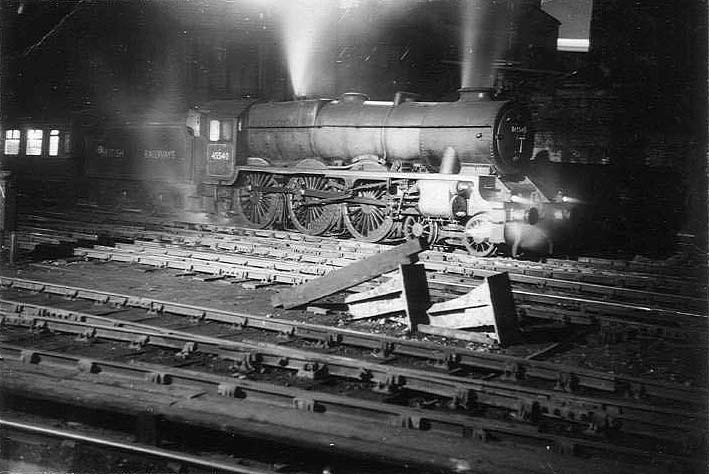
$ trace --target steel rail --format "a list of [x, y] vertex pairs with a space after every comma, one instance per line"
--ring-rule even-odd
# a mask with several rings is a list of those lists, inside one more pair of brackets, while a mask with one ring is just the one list
[[240, 465], [236, 465], [207, 460], [202, 456], [193, 456], [164, 449], [135, 443], [128, 443], [112, 440], [105, 437], [75, 433], [74, 432], [11, 420], [0, 415], [0, 427], [36, 434], [80, 442], [107, 448], [112, 448], [127, 452], [170, 460], [210, 469], [238, 474], [275, 474], [272, 470], [255, 469]]
[[[616, 286], [611, 286], [575, 280], [537, 276], [518, 273], [508, 271], [510, 281], [515, 284], [531, 286], [541, 289], [549, 289], [566, 291], [576, 293], [584, 293], [631, 300], [638, 300], [658, 304], [669, 304], [697, 308], [702, 308], [706, 306], [705, 299], [676, 294], [653, 292], [645, 290], [633, 289]], [[448, 264], [432, 262], [423, 258], [423, 263], [428, 270], [432, 270], [447, 274], [458, 274], [473, 278], [484, 278], [506, 270], [493, 270], [470, 267], [460, 265], [454, 266]]]
[[[665, 309], [651, 306], [604, 300], [586, 298], [561, 294], [540, 293], [522, 290], [513, 289], [512, 293], [517, 297], [521, 297], [521, 302], [531, 302], [563, 307], [573, 305], [580, 308], [584, 308], [595, 317], [602, 318], [607, 311], [615, 317], [621, 316], [625, 311], [630, 311], [640, 315], [652, 315], [672, 317], [684, 317], [699, 321], [709, 320], [709, 315], [702, 313]], [[459, 292], [468, 291], [476, 286], [467, 279], [452, 275], [432, 273], [428, 276], [429, 280], [438, 280], [452, 288], [457, 287]]]
[[432, 250], [422, 257], [440, 263], [445, 262], [472, 265], [477, 268], [551, 278], [575, 281], [583, 281], [611, 286], [634, 288], [657, 288], [662, 289], [666, 292], [684, 292], [691, 288], [696, 293], [706, 290], [707, 282], [701, 282], [698, 274], [701, 268], [695, 269], [698, 275], [687, 275], [679, 276], [635, 272], [631, 270], [617, 270], [610, 268], [601, 268], [583, 264], [573, 261], [548, 258], [544, 261], [531, 261], [517, 260], [506, 257], [477, 257], [460, 253], [448, 253]]
[[496, 371], [512, 378], [536, 378], [556, 382], [563, 378], [575, 379], [579, 386], [608, 392], [623, 393], [636, 397], [645, 395], [685, 402], [702, 403], [707, 397], [707, 390], [649, 379], [611, 374], [603, 372], [500, 354], [484, 353], [454, 346], [444, 347], [434, 343], [398, 338], [377, 334], [257, 315], [250, 313], [230, 311], [145, 297], [70, 286], [59, 284], [0, 276], [0, 287], [53, 295], [71, 299], [81, 299], [119, 307], [139, 308], [155, 314], [169, 314], [193, 319], [220, 322], [243, 328], [253, 328], [317, 341], [329, 345], [349, 345], [376, 351], [383, 357], [390, 355], [410, 356], [462, 367]]
[[625, 445], [617, 439], [610, 443], [582, 436], [571, 436], [541, 431], [525, 423], [502, 421], [435, 410], [427, 410], [306, 390], [232, 378], [214, 374], [141, 362], [129, 364], [37, 349], [29, 349], [19, 346], [0, 344], [0, 352], [5, 360], [19, 362], [26, 366], [48, 367], [76, 372], [89, 380], [100, 377], [102, 383], [113, 384], [112, 380], [134, 383], [147, 382], [199, 390], [191, 399], [205, 394], [222, 396], [226, 399], [236, 399], [310, 413], [315, 417], [335, 417], [346, 423], [351, 420], [359, 420], [368, 424], [375, 423], [387, 426], [397, 426], [420, 433], [424, 436], [429, 433], [464, 439], [472, 437], [487, 443], [526, 440], [537, 446], [552, 446], [569, 453], [581, 454], [598, 453], [649, 459], [656, 461], [687, 463], [687, 453], [681, 443], [661, 444], [662, 449], [676, 452], [656, 454], [651, 450]]
[[[577, 395], [504, 383], [437, 374], [420, 370], [400, 367], [385, 367], [359, 359], [319, 353], [264, 343], [239, 342], [152, 326], [146, 330], [143, 326], [124, 321], [113, 318], [102, 317], [103, 324], [75, 321], [49, 316], [36, 316], [36, 308], [32, 315], [4, 312], [3, 324], [38, 328], [80, 335], [86, 338], [100, 337], [133, 343], [155, 344], [186, 351], [190, 344], [198, 346], [200, 351], [228, 358], [244, 366], [263, 365], [278, 369], [294, 370], [308, 378], [334, 376], [374, 383], [380, 390], [389, 391], [410, 390], [450, 399], [454, 405], [467, 406], [470, 402], [510, 410], [523, 417], [536, 416], [548, 417], [569, 422], [603, 426], [621, 423], [623, 432], [656, 437], [655, 429], [660, 428], [674, 432], [669, 439], [684, 435], [693, 438], [697, 436], [696, 430], [688, 430], [701, 414], [697, 410], [663, 407], [606, 398]], [[32, 305], [23, 305], [19, 309], [32, 308]]]

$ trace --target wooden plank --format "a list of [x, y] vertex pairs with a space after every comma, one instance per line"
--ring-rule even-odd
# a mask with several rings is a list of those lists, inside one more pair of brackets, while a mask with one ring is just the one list
[[490, 296], [494, 310], [494, 317], [495, 329], [501, 346], [506, 347], [513, 344], [521, 343], [523, 339], [517, 318], [514, 299], [512, 293], [509, 279], [507, 272], [487, 277], [490, 292]]
[[416, 332], [419, 324], [428, 324], [429, 320], [426, 310], [431, 306], [429, 290], [426, 275], [426, 271], [424, 265], [399, 265], [402, 280], [403, 292], [402, 297], [405, 302], [407, 321], [408, 327], [411, 332]]
[[489, 333], [481, 332], [475, 332], [446, 328], [433, 326], [425, 324], [418, 324], [417, 329], [419, 333], [439, 336], [454, 339], [462, 340], [484, 344], [491, 345], [497, 344], [497, 338], [490, 337]]
[[346, 267], [330, 272], [324, 276], [310, 281], [295, 288], [280, 292], [273, 296], [271, 302], [274, 307], [280, 306], [289, 309], [304, 305], [330, 295], [347, 289], [398, 268], [399, 265], [417, 262], [417, 254], [425, 249], [420, 239], [413, 239], [392, 249], [369, 257], [353, 263]]
[[438, 328], [444, 328], [456, 330], [486, 326], [495, 326], [495, 336], [503, 347], [521, 342], [522, 338], [518, 324], [515, 305], [507, 272], [486, 276], [484, 283], [471, 291], [467, 294], [455, 299], [435, 304], [428, 309], [429, 324]]

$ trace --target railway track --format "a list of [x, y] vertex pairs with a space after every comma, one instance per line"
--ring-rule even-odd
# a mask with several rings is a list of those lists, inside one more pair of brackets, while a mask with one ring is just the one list
[[[563, 453], [586, 456], [601, 455], [616, 460], [643, 459], [647, 462], [666, 464], [682, 462], [686, 466], [687, 447], [681, 455], [648, 455], [646, 438], [639, 443], [637, 435], [624, 443], [615, 436], [610, 444], [607, 439], [591, 436], [560, 434], [548, 428], [540, 429], [535, 426], [440, 411], [406, 407], [325, 393], [311, 387], [307, 390], [278, 386], [180, 368], [167, 366], [165, 354], [161, 354], [159, 365], [133, 362], [125, 363], [95, 359], [85, 350], [79, 355], [1, 344], [0, 351], [3, 356], [3, 368], [14, 363], [21, 363], [23, 371], [28, 366], [78, 372], [88, 379], [98, 377], [113, 384], [118, 380], [127, 383], [149, 382], [160, 385], [193, 389], [231, 399], [238, 398], [265, 404], [313, 413], [317, 419], [333, 422], [333, 418], [341, 418], [337, 423], [351, 423], [355, 421], [371, 425], [389, 426], [393, 425], [425, 434], [420, 441], [429, 436], [443, 435], [449, 440], [473, 438], [489, 447], [519, 449], [521, 444], [527, 449], [542, 445], [542, 452], [550, 447]], [[185, 356], [172, 356], [177, 365], [189, 365]], [[667, 444], [655, 447], [657, 453], [668, 448]], [[168, 344], [164, 341], [150, 343], [165, 348]]]
[[[507, 378], [529, 378], [552, 382], [552, 387], [567, 376], [576, 381], [565, 389], [572, 391], [577, 386], [631, 397], [646, 396], [699, 403], [706, 397], [706, 390], [642, 378], [620, 376], [580, 368], [549, 363], [529, 357], [518, 357], [477, 351], [455, 346], [441, 347], [439, 344], [325, 325], [320, 325], [256, 314], [223, 310], [140, 296], [134, 296], [86, 288], [73, 287], [60, 284], [6, 277], [0, 277], [0, 288], [15, 290], [17, 301], [2, 301], [5, 314], [10, 316], [22, 310], [39, 316], [56, 314], [56, 318], [81, 321], [92, 316], [59, 307], [45, 309], [43, 305], [29, 305], [23, 302], [29, 295], [41, 294], [66, 299], [70, 301], [83, 300], [92, 304], [103, 304], [120, 309], [127, 308], [141, 310], [158, 318], [162, 316], [173, 316], [194, 321], [216, 322], [233, 326], [241, 330], [252, 329], [269, 332], [277, 336], [313, 341], [327, 347], [340, 345], [356, 347], [375, 352], [378, 357], [385, 359], [391, 355], [411, 357], [434, 363], [452, 372], [461, 368], [496, 373]], [[139, 313], [141, 319], [146, 319], [146, 315]]]
[[[516, 303], [521, 315], [567, 323], [600, 326], [606, 338], [619, 339], [636, 336], [669, 338], [693, 342], [703, 341], [707, 338], [705, 298], [699, 296], [705, 287], [698, 276], [694, 281], [685, 277], [684, 294], [676, 294], [672, 285], [662, 292], [627, 287], [655, 281], [651, 273], [646, 275], [601, 272], [600, 276], [586, 270], [558, 272], [546, 264], [489, 259], [472, 259], [468, 256], [429, 251], [420, 256], [428, 271], [429, 286], [441, 296], [465, 293], [479, 284], [484, 277], [502, 270], [509, 271]], [[110, 232], [113, 239], [151, 238], [150, 242], [139, 239], [129, 243], [74, 249], [75, 254], [83, 257], [144, 264], [164, 268], [182, 269], [186, 274], [205, 273], [214, 277], [275, 283], [298, 284], [321, 276], [362, 256], [382, 251], [382, 245], [311, 237], [281, 231], [257, 231], [235, 228], [222, 229], [213, 225], [181, 223], [170, 231], [161, 227], [153, 230], [138, 226], [127, 227], [97, 223], [96, 234]], [[77, 222], [58, 222], [52, 218], [42, 217], [35, 219], [56, 225], [71, 234], [76, 232]], [[669, 286], [670, 280], [663, 276], [661, 283]], [[593, 277], [595, 282], [583, 281]]]
[[[219, 397], [259, 398], [265, 387], [249, 392], [240, 382], [258, 383], [282, 390], [305, 385], [308, 394], [284, 395], [279, 405], [306, 412], [333, 413], [365, 423], [382, 423], [437, 436], [481, 440], [500, 449], [552, 449], [562, 453], [666, 467], [674, 464], [693, 471], [702, 457], [707, 394], [704, 388], [647, 377], [637, 377], [540, 360], [564, 345], [558, 342], [526, 356], [493, 353], [439, 339], [415, 340], [396, 330], [385, 336], [345, 322], [332, 315], [326, 324], [299, 321], [297, 316], [234, 311], [79, 286], [2, 276], [0, 280], [0, 310], [3, 326], [13, 334], [0, 349], [23, 368], [53, 367], [106, 376], [128, 370], [110, 365], [121, 362], [92, 355], [92, 348], [119, 345], [121, 357], [148, 362], [154, 370], [134, 377], [172, 384], [203, 384], [179, 372], [184, 366], [222, 378], [228, 372], [226, 380], [208, 382]], [[700, 346], [706, 341], [706, 312], [700, 296], [707, 286], [697, 268], [655, 265], [634, 265], [595, 260], [531, 262], [476, 258], [431, 250], [421, 254], [433, 296], [443, 298], [470, 291], [492, 272], [508, 271], [521, 319], [557, 322], [576, 334], [591, 331], [613, 339], [616, 335]], [[258, 231], [201, 224], [147, 222], [143, 223], [67, 221], [47, 216], [26, 218], [20, 230], [71, 249], [76, 258], [148, 265], [176, 276], [206, 275], [204, 281], [298, 284], [388, 248], [380, 245], [305, 236], [283, 231]], [[343, 399], [320, 398], [347, 393]], [[360, 419], [352, 413], [368, 413]]]
[[[26, 234], [40, 237], [48, 231], [47, 239], [62, 239], [57, 233], [63, 230], [65, 239], [74, 240], [82, 238], [96, 241], [100, 235], [131, 240], [172, 240], [177, 242], [229, 250], [246, 249], [256, 252], [265, 248], [273, 252], [273, 242], [288, 243], [286, 250], [297, 252], [304, 250], [309, 254], [318, 254], [326, 258], [359, 258], [363, 254], [371, 254], [387, 249], [385, 245], [323, 237], [308, 236], [295, 232], [272, 230], [255, 230], [226, 225], [184, 222], [136, 216], [122, 216], [112, 213], [103, 214], [87, 219], [86, 215], [67, 216], [62, 214], [35, 216], [25, 216], [25, 221], [20, 227]], [[480, 271], [508, 272], [512, 275], [524, 275], [536, 284], [549, 280], [574, 281], [581, 284], [606, 286], [640, 290], [691, 296], [703, 295], [707, 291], [706, 270], [695, 266], [580, 257], [576, 260], [549, 259], [545, 262], [533, 262], [502, 258], [477, 258], [461, 252], [450, 253], [432, 250], [423, 254], [422, 259], [447, 270], [463, 266], [473, 267]], [[646, 299], [648, 294], [637, 293], [638, 297]], [[542, 285], [554, 288], [554, 282], [550, 282]], [[172, 233], [171, 237], [166, 237], [166, 233]]]
[[[410, 467], [425, 466], [459, 472], [471, 471], [473, 465], [476, 472], [541, 472], [551, 466], [568, 470], [574, 461], [573, 454], [585, 455], [585, 472], [601, 472], [605, 463], [590, 455], [594, 448], [607, 456], [606, 444], [588, 440], [584, 446], [566, 443], [563, 438], [501, 422], [478, 422], [468, 417], [445, 416], [390, 404], [383, 404], [301, 390], [291, 387], [282, 388], [198, 371], [145, 363], [123, 363], [78, 357], [38, 350], [13, 354], [13, 348], [4, 345], [0, 369], [5, 377], [4, 388], [19, 391], [38, 380], [53, 399], [62, 398], [65, 402], [72, 398], [85, 406], [95, 406], [99, 388], [128, 398], [162, 419], [172, 422], [179, 417], [194, 424], [219, 425], [224, 429], [239, 422], [253, 430], [249, 423], [273, 424], [283, 423], [270, 435], [277, 438], [292, 430], [295, 421], [303, 444], [324, 444], [381, 459], [388, 455], [389, 463], [407, 463]], [[648, 472], [662, 472], [655, 466], [682, 462], [686, 467], [687, 459], [670, 457], [653, 460]], [[614, 448], [630, 460], [646, 459], [642, 450]], [[131, 411], [129, 407], [105, 396], [100, 399], [100, 407], [114, 406], [122, 411]], [[611, 464], [616, 472], [632, 472], [633, 464], [615, 459]], [[75, 391], [52, 382], [48, 373], [72, 382]], [[518, 441], [531, 436], [536, 442], [537, 450]], [[522, 466], [512, 453], [523, 456], [533, 467]], [[549, 449], [566, 455], [550, 455]], [[169, 403], [159, 403], [167, 395]]]
[[[385, 246], [374, 244], [309, 237], [294, 233], [277, 231], [256, 231], [229, 227], [228, 233], [219, 233], [220, 226], [183, 224], [181, 228], [150, 230], [143, 227], [123, 227], [110, 224], [96, 224], [93, 236], [102, 233], [116, 239], [136, 241], [134, 245], [121, 244], [111, 250], [105, 246], [82, 251], [95, 257], [138, 261], [168, 266], [167, 257], [188, 259], [203, 271], [216, 274], [241, 271], [246, 277], [258, 267], [274, 270], [279, 266], [295, 275], [273, 274], [274, 281], [298, 283], [360, 258], [384, 250]], [[474, 282], [491, 274], [503, 271], [509, 272], [511, 281], [517, 288], [534, 289], [534, 293], [541, 295], [552, 293], [579, 297], [579, 302], [599, 313], [618, 307], [620, 311], [650, 312], [704, 316], [706, 305], [703, 296], [707, 286], [698, 279], [657, 279], [652, 274], [593, 272], [589, 270], [565, 271], [554, 270], [550, 265], [533, 262], [520, 262], [503, 259], [476, 259], [468, 256], [429, 251], [422, 254], [420, 258], [429, 271], [436, 273], [438, 282], [452, 281], [449, 286], [461, 286], [459, 276]], [[87, 222], [71, 223], [52, 221], [52, 223], [72, 235], [80, 225], [86, 228]], [[253, 275], [255, 279], [269, 279], [268, 271]], [[616, 305], [603, 304], [611, 297]], [[647, 290], [659, 286], [663, 292]], [[185, 227], [197, 227], [203, 230], [183, 229]], [[149, 260], [149, 255], [155, 255], [157, 259]], [[298, 262], [290, 265], [284, 261]], [[239, 255], [248, 254], [248, 259]]]
[[[678, 400], [664, 406], [611, 395], [593, 396], [581, 392], [564, 392], [522, 383], [510, 376], [504, 381], [453, 375], [449, 371], [412, 369], [413, 363], [404, 359], [400, 365], [368, 360], [369, 348], [354, 359], [350, 350], [348, 357], [283, 344], [245, 339], [236, 341], [232, 337], [218, 337], [202, 334], [202, 326], [193, 327], [187, 322], [188, 329], [170, 329], [176, 325], [185, 327], [184, 315], [181, 322], [170, 319], [156, 324], [152, 321], [133, 322], [123, 311], [120, 318], [94, 315], [50, 306], [3, 300], [1, 304], [5, 326], [29, 328], [38, 331], [72, 334], [85, 340], [107, 339], [127, 343], [139, 348], [149, 345], [171, 349], [187, 355], [197, 351], [228, 360], [247, 371], [262, 367], [293, 372], [302, 378], [313, 380], [334, 378], [362, 382], [390, 396], [402, 392], [413, 393], [440, 399], [449, 407], [467, 409], [473, 406], [506, 411], [515, 419], [536, 423], [541, 419], [565, 425], [567, 430], [583, 431], [588, 429], [613, 435], [616, 444], [627, 433], [629, 438], [640, 437], [674, 445], [662, 449], [684, 455], [684, 446], [693, 446], [703, 433], [687, 433], [685, 427], [695, 425], [702, 394], [698, 391], [684, 399], [687, 409], [678, 409]], [[208, 333], [228, 333], [234, 322], [212, 323]], [[573, 375], [566, 372], [567, 378], [557, 379], [554, 384], [561, 389], [565, 379], [571, 391]], [[31, 352], [17, 357], [32, 361], [35, 356]], [[110, 295], [103, 295], [103, 302], [111, 302]], [[163, 319], [165, 315], [149, 317], [148, 320]], [[110, 307], [115, 311], [116, 294]]]
[[[206, 251], [163, 242], [136, 242], [132, 244], [118, 244], [112, 247], [100, 246], [75, 249], [74, 255], [98, 260], [134, 263], [162, 268], [170, 268], [190, 272], [204, 273], [218, 277], [228, 277], [239, 280], [256, 280], [275, 283], [298, 284], [323, 276], [330, 271], [354, 260], [320, 262], [304, 261], [299, 257], [289, 260], [283, 252], [278, 252], [274, 255], [256, 254], [241, 254], [234, 251]], [[706, 315], [699, 311], [680, 311], [650, 304], [643, 305], [598, 299], [572, 292], [529, 291], [512, 276], [513, 294], [517, 304], [527, 316], [577, 324], [595, 325], [599, 324], [617, 331], [619, 326], [631, 326], [633, 331], [648, 335], [698, 341], [706, 339]], [[439, 296], [466, 293], [482, 282], [482, 277], [495, 273], [488, 271], [481, 274], [475, 270], [460, 271], [458, 267], [431, 269], [428, 264], [424, 263], [429, 273], [429, 286], [438, 292]], [[698, 298], [681, 297], [685, 304], [699, 307]], [[608, 296], [617, 290], [612, 287], [604, 287]], [[575, 283], [559, 281], [567, 287], [574, 287]]]

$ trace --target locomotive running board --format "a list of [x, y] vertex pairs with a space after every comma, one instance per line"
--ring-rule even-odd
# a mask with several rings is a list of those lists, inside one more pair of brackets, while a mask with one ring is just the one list
[[451, 181], [466, 181], [481, 175], [479, 174], [450, 174], [428, 173], [399, 172], [386, 170], [378, 171], [353, 171], [337, 169], [293, 168], [262, 166], [238, 166], [238, 173], [255, 172], [290, 176], [291, 175], [312, 175], [341, 178], [368, 179], [394, 178], [399, 179], [422, 180]]

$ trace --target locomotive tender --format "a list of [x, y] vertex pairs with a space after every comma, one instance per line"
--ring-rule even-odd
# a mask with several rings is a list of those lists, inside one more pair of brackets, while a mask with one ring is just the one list
[[140, 201], [171, 201], [173, 206], [191, 210], [208, 210], [228, 219], [237, 218], [259, 229], [281, 224], [310, 235], [339, 234], [345, 230], [359, 241], [378, 242], [414, 237], [423, 238], [429, 245], [460, 246], [477, 256], [487, 256], [506, 243], [515, 255], [520, 249], [549, 254], [571, 225], [572, 204], [552, 201], [524, 174], [534, 143], [529, 114], [523, 106], [511, 101], [492, 99], [490, 90], [461, 90], [459, 100], [452, 102], [422, 102], [400, 92], [392, 102], [370, 101], [363, 94], [349, 93], [335, 100], [311, 99], [282, 102], [227, 101], [190, 109], [186, 127], [173, 123], [155, 123], [116, 129], [87, 142], [87, 175], [94, 184], [103, 179], [102, 193], [115, 187], [117, 178], [123, 196], [142, 193]]

